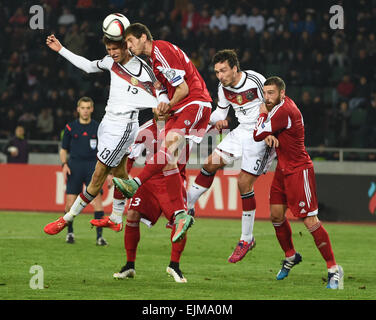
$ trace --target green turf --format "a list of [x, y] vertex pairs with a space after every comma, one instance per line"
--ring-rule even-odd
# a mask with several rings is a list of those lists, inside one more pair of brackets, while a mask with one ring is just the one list
[[[65, 243], [66, 230], [55, 236], [46, 235], [43, 231], [44, 225], [56, 219], [59, 215], [48, 213], [0, 212], [0, 300], [13, 299], [68, 299], [79, 300], [88, 299], [157, 300], [161, 299], [176, 300], [264, 300], [295, 299], [326, 300], [330, 299], [341, 300], [376, 299], [376, 277], [375, 268], [376, 226], [324, 223], [331, 238], [337, 262], [343, 266], [345, 273], [345, 289], [337, 291], [325, 288], [327, 275], [325, 263], [316, 248], [312, 238], [301, 222], [292, 222], [293, 235], [295, 247], [303, 256], [303, 262], [294, 268], [287, 279], [280, 281], [275, 280], [283, 255], [275, 237], [274, 229], [269, 221], [255, 221], [256, 248], [237, 264], [229, 264], [226, 259], [232, 251], [240, 234], [240, 220], [197, 219], [195, 225], [189, 230], [187, 245], [181, 260], [181, 269], [188, 280], [186, 284], [175, 283], [165, 272], [170, 256], [169, 229], [165, 228], [165, 218], [161, 219], [151, 230], [142, 224], [136, 266], [137, 275], [134, 279], [114, 280], [111, 276], [125, 264], [125, 254], [123, 246], [123, 232], [118, 233], [105, 229], [104, 236], [110, 244], [108, 247], [96, 247], [95, 242], [95, 230], [89, 227], [90, 214], [83, 214], [75, 219], [75, 226], [76, 243], [72, 245]], [[44, 289], [31, 289], [29, 283], [33, 275], [29, 271], [32, 265], [40, 265], [44, 271]]]

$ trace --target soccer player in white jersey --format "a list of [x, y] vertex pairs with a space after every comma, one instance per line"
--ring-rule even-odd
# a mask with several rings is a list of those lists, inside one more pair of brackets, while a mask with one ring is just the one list
[[[57, 234], [95, 198], [100, 191], [110, 171], [116, 177], [127, 178], [126, 166], [127, 150], [134, 142], [139, 128], [138, 121], [139, 108], [156, 108], [159, 101], [169, 102], [167, 95], [160, 91], [155, 91], [154, 84], [156, 80], [150, 67], [141, 59], [130, 55], [124, 40], [115, 41], [102, 37], [108, 54], [101, 60], [90, 61], [83, 57], [75, 54], [64, 47], [54, 35], [49, 35], [46, 41], [47, 45], [80, 69], [88, 73], [101, 72], [106, 70], [110, 72], [111, 79], [109, 96], [105, 110], [106, 112], [98, 128], [98, 144], [97, 163], [91, 181], [84, 191], [79, 195], [69, 211], [55, 221], [45, 226], [44, 231], [49, 234]], [[100, 227], [108, 227], [116, 231], [122, 231], [122, 217], [125, 206], [125, 198], [121, 192], [114, 188], [114, 196], [112, 214], [100, 220], [92, 220], [90, 224]]]
[[238, 176], [238, 187], [242, 201], [242, 231], [240, 240], [228, 261], [234, 263], [240, 261], [245, 255], [250, 250], [255, 246], [255, 239], [253, 235], [253, 229], [256, 205], [253, 186], [258, 176], [264, 173], [269, 169], [274, 157], [274, 149], [267, 146], [263, 141], [255, 143], [252, 133], [258, 119], [259, 107], [263, 100], [263, 85], [265, 78], [260, 74], [251, 70], [241, 71], [235, 50], [226, 49], [217, 52], [213, 58], [214, 69], [216, 76], [220, 82], [218, 88], [218, 105], [215, 111], [211, 114], [210, 125], [214, 125], [218, 131], [228, 127], [228, 122], [226, 118], [231, 105], [240, 124], [227, 135], [208, 158], [194, 182], [188, 191], [188, 205], [189, 213], [194, 215], [194, 206], [201, 195], [210, 188], [217, 170], [224, 167], [237, 159], [242, 158], [241, 170]]

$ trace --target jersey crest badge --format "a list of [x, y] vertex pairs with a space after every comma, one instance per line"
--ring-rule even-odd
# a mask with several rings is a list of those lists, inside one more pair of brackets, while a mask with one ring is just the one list
[[90, 139], [90, 141], [89, 141], [91, 149], [95, 150], [97, 146], [97, 139]]
[[135, 86], [137, 86], [139, 81], [137, 81], [139, 80], [134, 77], [131, 77], [131, 83]]

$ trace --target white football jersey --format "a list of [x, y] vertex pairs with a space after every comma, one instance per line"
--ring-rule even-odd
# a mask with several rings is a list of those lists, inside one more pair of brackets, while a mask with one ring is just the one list
[[110, 71], [111, 79], [110, 90], [106, 108], [106, 113], [110, 113], [116, 115], [131, 111], [136, 111], [143, 108], [156, 108], [158, 103], [156, 95], [156, 91], [153, 85], [155, 78], [152, 71], [148, 65], [139, 58], [133, 57], [124, 65], [114, 62], [110, 56], [106, 56], [101, 60], [96, 62], [99, 69]]
[[146, 62], [139, 58], [134, 56], [124, 65], [117, 63], [108, 55], [101, 60], [90, 61], [85, 58], [75, 54], [63, 47], [59, 53], [77, 67], [88, 73], [101, 72], [106, 70], [110, 72], [111, 78], [109, 96], [105, 110], [107, 117], [114, 118], [118, 118], [132, 111], [137, 111], [144, 108], [155, 108], [158, 104], [157, 96], [164, 94], [164, 90], [160, 91], [155, 89], [153, 85], [156, 79], [151, 69]]
[[237, 86], [233, 87], [229, 86], [225, 88], [220, 82], [218, 88], [218, 107], [222, 109], [226, 109], [230, 107], [230, 105], [234, 108], [236, 116], [240, 124], [256, 124], [259, 114], [259, 109], [260, 105], [263, 101], [263, 85], [266, 80], [264, 76], [252, 70], [247, 70], [242, 72], [242, 76]]

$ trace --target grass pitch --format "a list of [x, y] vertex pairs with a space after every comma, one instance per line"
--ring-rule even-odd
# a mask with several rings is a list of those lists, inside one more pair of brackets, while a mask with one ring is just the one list
[[[162, 218], [151, 230], [141, 223], [141, 238], [138, 249], [136, 265], [136, 275], [135, 279], [115, 280], [111, 276], [125, 264], [125, 254], [123, 242], [123, 232], [117, 233], [105, 228], [104, 235], [110, 245], [106, 247], [95, 246], [95, 230], [90, 228], [89, 221], [93, 215], [83, 214], [75, 218], [74, 227], [76, 241], [74, 245], [65, 243], [66, 230], [55, 236], [46, 235], [43, 231], [44, 225], [58, 218], [59, 214], [27, 212], [0, 212], [0, 300], [200, 300], [376, 300], [376, 277], [375, 268], [376, 226], [323, 223], [330, 236], [337, 262], [343, 266], [345, 273], [345, 289], [336, 291], [325, 289], [327, 273], [324, 261], [315, 246], [312, 237], [301, 222], [291, 222], [295, 249], [303, 255], [303, 262], [295, 267], [287, 279], [280, 281], [275, 280], [283, 255], [275, 236], [274, 229], [269, 221], [255, 221], [256, 248], [237, 264], [231, 264], [226, 261], [240, 237], [240, 220], [211, 219], [197, 218], [194, 226], [189, 230], [186, 248], [181, 259], [181, 269], [189, 282], [185, 284], [175, 283], [165, 270], [170, 258], [170, 229], [165, 228], [166, 219]], [[42, 266], [44, 275], [43, 289], [32, 289], [29, 283], [34, 274], [29, 271], [33, 265]]]

